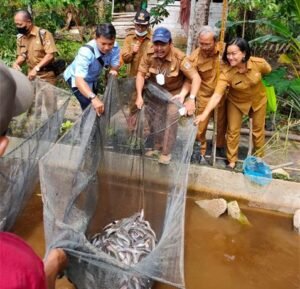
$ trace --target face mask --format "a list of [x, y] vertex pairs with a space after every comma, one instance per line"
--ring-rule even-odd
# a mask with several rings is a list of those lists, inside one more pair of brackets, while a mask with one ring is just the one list
[[140, 37], [146, 36], [148, 32], [147, 30], [143, 32], [138, 32], [140, 31], [135, 30], [136, 35]]
[[17, 33], [25, 35], [28, 33], [29, 29], [27, 28], [26, 27], [26, 26], [22, 27], [18, 27], [16, 28], [17, 32]]

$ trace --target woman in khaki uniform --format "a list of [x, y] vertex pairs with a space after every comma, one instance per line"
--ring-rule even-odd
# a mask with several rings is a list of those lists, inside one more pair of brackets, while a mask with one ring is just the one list
[[[146, 51], [139, 66], [136, 82], [137, 99], [135, 103], [138, 109], [141, 109], [144, 103], [142, 93], [146, 77], [151, 81], [159, 85], [168, 91], [173, 95], [173, 99], [177, 99], [184, 104], [185, 96], [190, 92], [189, 98], [185, 103], [188, 113], [194, 113], [195, 109], [195, 98], [200, 86], [201, 81], [199, 75], [183, 52], [172, 46], [172, 40], [170, 31], [166, 28], [160, 27], [155, 30], [152, 38], [153, 46]], [[167, 105], [162, 107], [157, 114], [157, 118], [151, 120], [151, 125], [161, 122], [165, 122], [165, 129], [163, 133], [158, 135], [154, 141], [154, 149], [148, 156], [157, 151], [161, 154], [158, 161], [162, 164], [169, 164], [171, 159], [171, 151], [176, 140], [178, 112], [178, 106], [173, 103]]]
[[271, 72], [271, 67], [264, 59], [250, 56], [250, 48], [248, 42], [241, 38], [237, 38], [226, 44], [223, 56], [223, 60], [226, 65], [222, 69], [215, 91], [203, 113], [196, 117], [195, 122], [197, 124], [205, 120], [209, 114], [221, 100], [228, 87], [227, 104], [227, 118], [228, 122], [227, 135], [227, 152], [228, 168], [234, 169], [238, 158], [238, 150], [242, 120], [243, 115], [251, 115], [253, 119], [253, 141], [255, 150], [262, 154], [261, 148], [263, 147], [265, 140], [264, 135], [264, 131], [267, 99], [265, 89], [261, 81], [263, 75]]

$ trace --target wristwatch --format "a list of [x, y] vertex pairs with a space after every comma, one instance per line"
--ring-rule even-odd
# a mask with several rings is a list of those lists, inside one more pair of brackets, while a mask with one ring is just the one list
[[89, 100], [94, 100], [92, 99], [96, 98], [96, 94], [95, 94], [92, 92], [90, 92], [87, 96]]
[[40, 71], [40, 67], [39, 66], [35, 66], [35, 69], [38, 73]]
[[189, 97], [190, 99], [195, 100], [196, 96], [194, 95], [189, 95]]

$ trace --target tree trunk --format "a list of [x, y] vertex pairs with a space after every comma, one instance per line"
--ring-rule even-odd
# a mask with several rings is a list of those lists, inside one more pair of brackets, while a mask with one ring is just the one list
[[[197, 45], [198, 33], [200, 28], [203, 26], [208, 24], [209, 15], [209, 11], [211, 0], [199, 0], [195, 5], [195, 9], [191, 9], [194, 7], [191, 7], [190, 22], [190, 27], [191, 31], [189, 31], [188, 41], [187, 54], [190, 54], [194, 49]], [[193, 4], [193, 0], [191, 1]]]
[[101, 22], [104, 22], [105, 18], [105, 5], [104, 0], [98, 0], [96, 1], [97, 13], [98, 20], [101, 24]]

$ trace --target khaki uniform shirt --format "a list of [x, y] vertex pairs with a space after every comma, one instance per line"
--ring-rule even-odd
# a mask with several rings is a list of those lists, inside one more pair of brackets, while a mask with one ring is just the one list
[[140, 72], [141, 72], [153, 82], [156, 83], [156, 75], [160, 74], [164, 74], [165, 84], [160, 86], [168, 90], [171, 94], [175, 95], [179, 93], [181, 89], [186, 78], [192, 81], [193, 78], [197, 73], [196, 69], [192, 66], [189, 60], [182, 51], [172, 46], [169, 53], [165, 58], [161, 60], [155, 55], [153, 47], [151, 46], [142, 57], [138, 70]]
[[215, 93], [223, 95], [227, 87], [229, 88], [227, 99], [243, 112], [243, 113], [247, 115], [251, 107], [255, 112], [262, 107], [267, 101], [265, 89], [262, 83], [262, 75], [267, 74], [271, 72], [271, 66], [262, 58], [255, 57], [251, 57], [247, 62], [247, 67], [248, 71], [245, 73], [240, 73], [236, 67], [232, 67], [228, 65], [224, 65], [221, 70], [221, 74], [216, 86]]
[[[122, 58], [125, 64], [130, 64], [130, 69], [129, 76], [136, 76], [138, 71], [138, 67], [143, 54], [147, 49], [150, 44], [151, 46], [151, 32], [149, 31], [147, 35], [143, 38], [137, 36], [134, 31], [129, 33], [125, 39], [122, 50], [121, 55]], [[137, 53], [133, 54], [132, 50], [134, 45], [139, 42], [140, 42], [140, 47]]]
[[[27, 63], [30, 69], [33, 69], [43, 58], [46, 54], [51, 53], [56, 53], [57, 49], [55, 45], [54, 39], [51, 33], [45, 29], [41, 29], [34, 25], [29, 35], [23, 35], [19, 34], [17, 37], [17, 52], [18, 56], [22, 56], [26, 59], [26, 63]], [[39, 33], [40, 29], [41, 39]]]
[[205, 107], [213, 93], [217, 82], [217, 72], [220, 61], [219, 57], [220, 51], [219, 45], [216, 45], [215, 52], [213, 56], [207, 57], [202, 54], [200, 48], [195, 49], [189, 58], [192, 64], [197, 70], [201, 78], [201, 85], [197, 97], [197, 102], [200, 106]]

